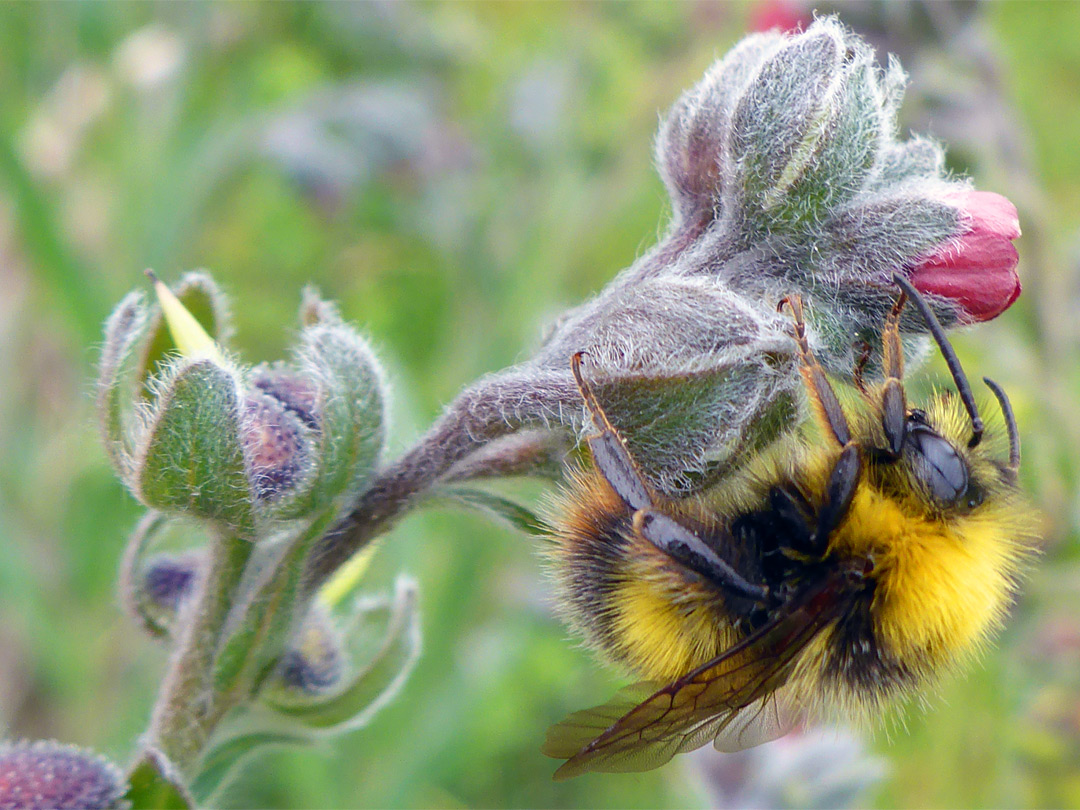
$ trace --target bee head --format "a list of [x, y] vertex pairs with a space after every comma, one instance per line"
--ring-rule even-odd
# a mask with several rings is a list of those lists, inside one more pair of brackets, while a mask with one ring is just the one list
[[894, 311], [896, 318], [906, 298], [910, 298], [922, 315], [950, 370], [959, 396], [959, 404], [951, 394], [946, 393], [936, 396], [928, 411], [916, 408], [904, 408], [902, 420], [898, 418], [896, 403], [887, 383], [882, 394], [882, 421], [889, 447], [881, 453], [903, 467], [913, 488], [937, 509], [973, 509], [983, 502], [987, 488], [999, 483], [1016, 488], [1020, 458], [1020, 442], [1012, 409], [1006, 393], [989, 378], [983, 379], [997, 398], [1004, 420], [1009, 446], [1007, 463], [994, 458], [994, 449], [982, 444], [985, 426], [964, 371], [942, 328], [923, 297], [900, 275], [895, 279], [903, 292]]
[[918, 488], [935, 502], [944, 506], [956, 504], [967, 494], [970, 480], [968, 463], [954, 445], [931, 426], [923, 410], [913, 409], [907, 418], [901, 452], [903, 461]]

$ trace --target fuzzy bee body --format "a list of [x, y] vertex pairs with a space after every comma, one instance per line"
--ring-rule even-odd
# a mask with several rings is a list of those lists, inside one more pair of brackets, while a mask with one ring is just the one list
[[[897, 699], [917, 693], [980, 650], [1003, 621], [1036, 534], [1036, 518], [1015, 483], [1020, 450], [1008, 401], [993, 383], [1005, 418], [985, 431], [961, 372], [953, 371], [962, 396], [938, 393], [925, 410], [908, 408], [904, 399], [898, 326], [903, 294], [885, 328], [885, 382], [865, 388], [844, 409], [808, 348], [798, 301], [793, 302], [803, 375], [817, 419], [744, 464], [742, 469], [692, 499], [670, 499], [650, 491], [583, 380], [583, 393], [603, 433], [590, 443], [595, 464], [575, 474], [557, 510], [552, 565], [564, 618], [602, 655], [646, 680], [603, 706], [575, 714], [552, 730], [544, 752], [568, 760], [556, 775], [563, 778], [588, 770], [641, 770], [661, 764], [674, 755], [714, 740], [720, 749], [744, 747], [778, 735], [801, 717], [835, 714], [871, 721]], [[906, 288], [929, 320], [933, 317], [915, 292]], [[955, 362], [938, 327], [941, 349]]]

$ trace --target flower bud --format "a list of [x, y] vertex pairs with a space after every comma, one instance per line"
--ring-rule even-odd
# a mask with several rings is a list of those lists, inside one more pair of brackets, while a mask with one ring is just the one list
[[398, 577], [392, 598], [358, 598], [338, 609], [346, 618], [346, 632], [340, 635], [334, 627], [325, 606], [316, 603], [307, 617], [295, 643], [291, 645], [261, 695], [265, 704], [284, 720], [320, 733], [340, 733], [362, 726], [400, 690], [416, 662], [420, 648], [420, 623], [415, 582], [406, 577]]
[[[730, 461], [739, 450], [755, 443], [756, 427], [790, 414], [795, 377], [776, 372], [793, 359], [794, 349], [784, 330], [785, 322], [774, 309], [758, 308], [709, 279], [659, 277], [621, 291], [615, 301], [602, 296], [561, 327], [535, 357], [534, 364], [569, 374], [569, 359], [577, 350], [587, 351], [584, 369], [611, 423], [621, 431], [633, 455], [653, 482], [666, 492], [693, 490], [702, 477]], [[566, 415], [582, 415], [580, 395], [574, 392], [577, 408], [567, 410]], [[593, 431], [592, 425], [577, 423], [585, 434]]]
[[318, 390], [312, 380], [304, 378], [286, 366], [268, 367], [264, 366], [254, 369], [250, 379], [251, 386], [276, 400], [287, 410], [293, 414], [308, 427], [314, 430], [320, 429], [318, 406]]
[[731, 183], [725, 153], [727, 132], [735, 101], [764, 59], [781, 45], [783, 37], [774, 34], [746, 37], [722, 60], [712, 67], [700, 83], [683, 94], [669, 112], [661, 125], [655, 147], [656, 163], [672, 200], [677, 221], [691, 224], [701, 219], [710, 220], [721, 212], [725, 181]]
[[244, 396], [241, 436], [254, 496], [258, 501], [272, 501], [297, 491], [305, 481], [311, 466], [311, 430], [277, 398], [248, 389]]
[[1015, 301], [1022, 289], [1016, 270], [1019, 255], [1012, 241], [1021, 235], [1016, 207], [1003, 196], [989, 192], [967, 191], [948, 196], [947, 200], [960, 210], [961, 232], [955, 240], [937, 249], [919, 261], [910, 275], [911, 282], [920, 292], [948, 299], [960, 307], [963, 319], [969, 321], [984, 321], [996, 317]]
[[341, 681], [344, 671], [342, 640], [327, 612], [316, 605], [309, 614], [293, 644], [287, 648], [279, 663], [278, 674], [284, 687], [309, 696], [318, 695], [329, 691]]
[[805, 28], [811, 24], [813, 17], [809, 10], [793, 0], [757, 0], [751, 4], [747, 28], [753, 32], [763, 32], [775, 29], [785, 32], [790, 32]]
[[203, 567], [203, 555], [195, 551], [180, 554], [162, 553], [149, 558], [141, 574], [137, 597], [143, 611], [152, 613], [157, 626], [168, 627], [187, 600], [196, 592]]
[[108, 810], [119, 807], [126, 789], [119, 769], [110, 762], [86, 750], [53, 742], [39, 741], [0, 745], [0, 810]]
[[210, 520], [243, 537], [264, 536], [267, 522], [315, 516], [326, 507], [340, 508], [368, 478], [382, 448], [385, 387], [380, 367], [362, 338], [343, 323], [329, 304], [305, 301], [305, 312], [316, 306], [321, 316], [302, 329], [294, 363], [246, 369], [233, 363], [185, 304], [193, 302], [220, 333], [224, 303], [208, 276], [186, 277], [176, 296], [155, 279], [160, 305], [148, 309], [139, 297], [126, 299], [109, 322], [99, 377], [99, 402], [106, 441], [118, 472], [139, 499], [154, 510]]

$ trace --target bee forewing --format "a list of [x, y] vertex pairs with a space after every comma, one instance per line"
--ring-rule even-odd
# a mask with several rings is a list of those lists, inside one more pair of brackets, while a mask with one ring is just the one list
[[814, 638], [841, 615], [849, 604], [841, 588], [842, 576], [833, 571], [800, 592], [763, 627], [716, 658], [641, 701], [642, 690], [651, 684], [640, 684], [621, 691], [608, 704], [575, 713], [551, 729], [543, 753], [568, 760], [555, 772], [555, 779], [566, 779], [588, 771], [615, 772], [641, 771], [661, 766], [677, 754], [693, 750], [723, 735], [734, 721], [743, 718], [735, 739], [745, 741], [738, 747], [749, 747], [754, 736], [782, 729], [784, 714], [778, 712], [776, 725], [756, 722], [748, 710], [758, 710], [784, 686], [797, 656]]

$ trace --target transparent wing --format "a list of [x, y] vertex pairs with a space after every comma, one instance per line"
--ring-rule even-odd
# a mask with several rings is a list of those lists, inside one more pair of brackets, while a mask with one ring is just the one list
[[783, 694], [785, 690], [782, 686], [778, 691], [749, 706], [732, 713], [730, 721], [718, 733], [713, 742], [715, 749], [723, 753], [737, 752], [772, 741], [792, 731], [805, 717], [800, 706]]
[[833, 571], [802, 589], [766, 625], [713, 660], [657, 691], [655, 684], [643, 683], [622, 689], [607, 704], [575, 713], [549, 730], [543, 753], [568, 760], [554, 773], [558, 781], [589, 771], [622, 772], [650, 770], [669, 761], [676, 754], [693, 750], [720, 736], [731, 723], [748, 723], [757, 707], [768, 711], [768, 701], [787, 680], [798, 653], [842, 614], [849, 601], [843, 590], [844, 573]]

